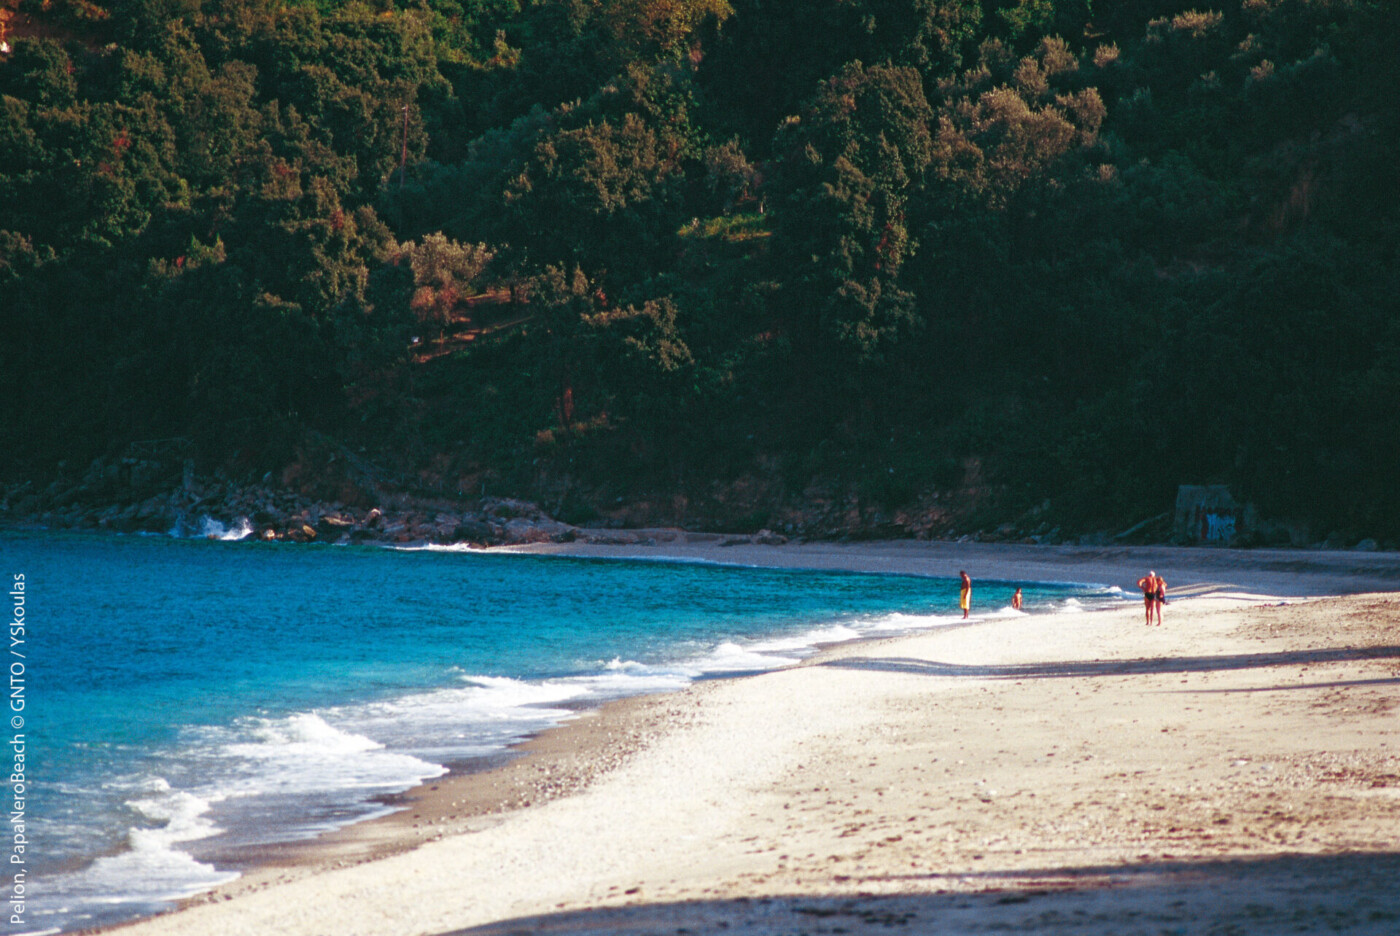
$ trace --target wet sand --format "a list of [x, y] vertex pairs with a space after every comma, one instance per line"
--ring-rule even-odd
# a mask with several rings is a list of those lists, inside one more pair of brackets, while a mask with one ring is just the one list
[[634, 554], [757, 564], [947, 575], [963, 566], [976, 578], [1132, 583], [1151, 564], [1185, 599], [1168, 604], [1163, 628], [1145, 628], [1138, 601], [1113, 611], [1035, 616], [836, 647], [787, 670], [612, 704], [530, 742], [524, 755], [494, 770], [442, 778], [407, 795], [402, 812], [256, 857], [262, 867], [178, 912], [121, 929], [130, 933], [720, 932], [876, 932], [901, 923], [911, 931], [1237, 932], [1261, 934], [1316, 929], [1393, 934], [1400, 929], [1400, 656], [1400, 595], [1296, 598], [1395, 588], [1400, 562], [1395, 554], [1053, 549], [910, 543], [772, 547], [673, 542], [651, 547], [544, 546], [577, 555]]

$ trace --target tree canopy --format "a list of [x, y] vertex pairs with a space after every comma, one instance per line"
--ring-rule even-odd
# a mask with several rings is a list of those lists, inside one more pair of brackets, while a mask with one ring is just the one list
[[624, 498], [691, 505], [754, 481], [742, 511], [666, 515], [675, 522], [757, 523], [816, 487], [848, 489], [889, 517], [958, 488], [1001, 517], [1037, 511], [1048, 498], [1064, 525], [1127, 524], [1167, 509], [1178, 483], [1229, 483], [1271, 516], [1350, 536], [1400, 537], [1400, 307], [1397, 210], [1400, 6], [1382, 0], [470, 0], [2, 0], [0, 71], [0, 315], [11, 431], [0, 472], [35, 478], [154, 437], [190, 437], [206, 465], [259, 473], [277, 466], [304, 431], [328, 433], [406, 470], [476, 478], [563, 506]]

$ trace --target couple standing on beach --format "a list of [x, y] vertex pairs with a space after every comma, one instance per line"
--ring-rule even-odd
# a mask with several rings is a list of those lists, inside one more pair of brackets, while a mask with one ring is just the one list
[[1155, 610], [1157, 626], [1161, 626], [1161, 609], [1166, 599], [1166, 582], [1152, 570], [1147, 575], [1137, 581], [1137, 585], [1143, 592], [1145, 604], [1146, 624], [1150, 627], [1153, 623], [1153, 615]]

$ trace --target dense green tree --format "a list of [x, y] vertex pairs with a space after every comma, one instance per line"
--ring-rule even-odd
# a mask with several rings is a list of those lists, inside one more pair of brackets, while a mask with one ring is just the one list
[[820, 83], [849, 62], [858, 60], [869, 66], [890, 65], [914, 67], [931, 91], [935, 81], [957, 69], [968, 46], [972, 44], [982, 17], [981, 0], [822, 0], [800, 4], [765, 3], [760, 0], [735, 0], [735, 15], [726, 22], [702, 63], [701, 82], [713, 99], [715, 122], [746, 139], [760, 156], [767, 156], [767, 145], [782, 119], [799, 111]]
[[538, 143], [521, 172], [509, 182], [502, 197], [509, 215], [508, 240], [516, 243], [529, 236], [540, 259], [566, 263], [611, 264], [610, 274], [617, 276], [635, 275], [651, 266], [679, 223], [679, 169], [659, 144], [658, 134], [630, 112], [619, 123], [603, 122], [557, 132]]
[[932, 158], [931, 113], [917, 72], [910, 67], [876, 66], [867, 69], [855, 61], [822, 85], [801, 116], [787, 123], [777, 146], [784, 155], [774, 187], [779, 262], [789, 267], [789, 285], [784, 298], [795, 340], [835, 344], [854, 362], [870, 361], [914, 322], [914, 299], [899, 285], [900, 270], [912, 246], [907, 221], [908, 199], [922, 187], [923, 175]]
[[1061, 90], [1079, 71], [1078, 62], [1062, 40], [1043, 40], [1035, 54], [1019, 59], [1006, 82], [998, 81], [995, 73], [1005, 50], [994, 44], [984, 48], [981, 66], [956, 80], [943, 83], [942, 90], [949, 107], [939, 116], [934, 153], [934, 175], [951, 189], [958, 200], [969, 200], [995, 210], [1005, 209], [1025, 186], [1045, 183], [1064, 173], [1058, 164], [1072, 155], [1083, 154], [1095, 145], [1106, 107], [1095, 89]]
[[419, 243], [407, 242], [399, 247], [399, 262], [406, 262], [412, 271], [414, 287], [411, 307], [418, 321], [435, 327], [441, 332], [452, 320], [454, 313], [474, 292], [476, 282], [494, 257], [485, 244], [461, 244], [438, 233], [425, 235]]

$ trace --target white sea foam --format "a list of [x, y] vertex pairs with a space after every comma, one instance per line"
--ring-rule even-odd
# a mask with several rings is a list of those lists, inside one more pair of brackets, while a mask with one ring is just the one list
[[201, 522], [201, 533], [206, 538], [228, 541], [236, 541], [244, 539], [254, 532], [252, 525], [247, 517], [239, 517], [231, 526], [226, 526], [220, 522], [208, 516], [203, 516]]
[[186, 791], [174, 790], [163, 777], [148, 777], [129, 785], [140, 795], [126, 804], [145, 821], [128, 829], [126, 851], [100, 857], [82, 870], [53, 875], [44, 881], [43, 902], [35, 907], [34, 922], [42, 922], [45, 917], [62, 916], [67, 927], [98, 919], [98, 911], [73, 914], [73, 906], [155, 905], [166, 901], [183, 899], [238, 877], [237, 873], [218, 870], [177, 848], [179, 844], [213, 836], [222, 831], [208, 818], [211, 802]]
[[237, 872], [221, 871], [172, 847], [158, 835], [132, 835], [129, 850], [113, 855], [100, 857], [89, 867], [80, 872], [57, 875], [44, 882], [50, 898], [59, 896], [66, 903], [113, 904], [151, 903], [183, 899], [237, 878]]
[[117, 776], [104, 781], [101, 785], [102, 789], [125, 795], [139, 795], [165, 793], [171, 790], [171, 785], [164, 777], [143, 774]]
[[941, 614], [917, 614], [893, 613], [861, 621], [853, 625], [863, 631], [879, 633], [881, 637], [888, 636], [892, 633], [920, 630], [961, 622], [961, 613]]
[[459, 553], [482, 552], [484, 548], [465, 543], [440, 544], [432, 543], [421, 543], [408, 545], [391, 544], [385, 547], [394, 551], [411, 552], [430, 552]]
[[239, 517], [229, 526], [208, 515], [201, 515], [195, 523], [180, 516], [168, 532], [169, 536], [177, 538], [189, 538], [212, 539], [227, 541], [238, 541], [246, 538], [254, 532], [252, 524], [247, 517]]
[[215, 749], [216, 766], [211, 770], [217, 777], [206, 791], [213, 798], [271, 793], [292, 793], [333, 790], [404, 789], [424, 779], [441, 775], [446, 768], [411, 755], [387, 750], [384, 745], [364, 735], [333, 726], [317, 713], [301, 713], [278, 719], [244, 719], [231, 729], [211, 731], [220, 742]]
[[753, 645], [746, 646], [734, 641], [727, 641], [720, 644], [708, 655], [695, 661], [691, 665], [697, 667], [701, 675], [734, 672], [753, 672], [773, 669], [785, 665], [795, 663], [800, 659], [799, 655], [764, 651]]
[[[862, 637], [861, 631], [842, 625], [832, 625], [795, 635], [745, 641], [723, 641], [672, 661], [653, 664], [632, 659], [599, 660], [577, 675], [534, 680], [477, 674], [459, 674], [460, 685], [363, 705], [325, 710], [315, 730], [324, 733], [329, 721], [360, 738], [393, 738], [393, 748], [421, 757], [447, 760], [489, 755], [573, 717], [579, 705], [590, 705], [617, 698], [680, 689], [697, 679], [713, 675], [770, 670], [792, 664], [813, 653], [817, 645]], [[281, 726], [266, 726], [263, 731], [277, 734], [286, 729]]]
[[385, 755], [410, 757], [424, 766], [435, 760], [453, 760], [490, 755], [565, 720], [573, 714], [571, 709], [559, 707], [586, 694], [586, 689], [558, 680], [538, 681], [465, 674], [458, 677], [461, 684], [377, 702], [325, 710], [325, 715], [344, 729], [364, 736], [391, 739], [395, 751], [408, 753], [378, 752]]
[[209, 802], [188, 792], [172, 790], [162, 778], [154, 795], [128, 802], [129, 806], [156, 825], [149, 828], [134, 828], [131, 834], [132, 845], [139, 850], [144, 846], [154, 849], [160, 849], [176, 842], [189, 841], [212, 836], [221, 830], [205, 816], [211, 806]]
[[759, 641], [750, 649], [762, 653], [780, 653], [796, 651], [809, 651], [822, 644], [838, 643], [857, 639], [862, 636], [861, 632], [850, 626], [838, 624], [793, 635]]

